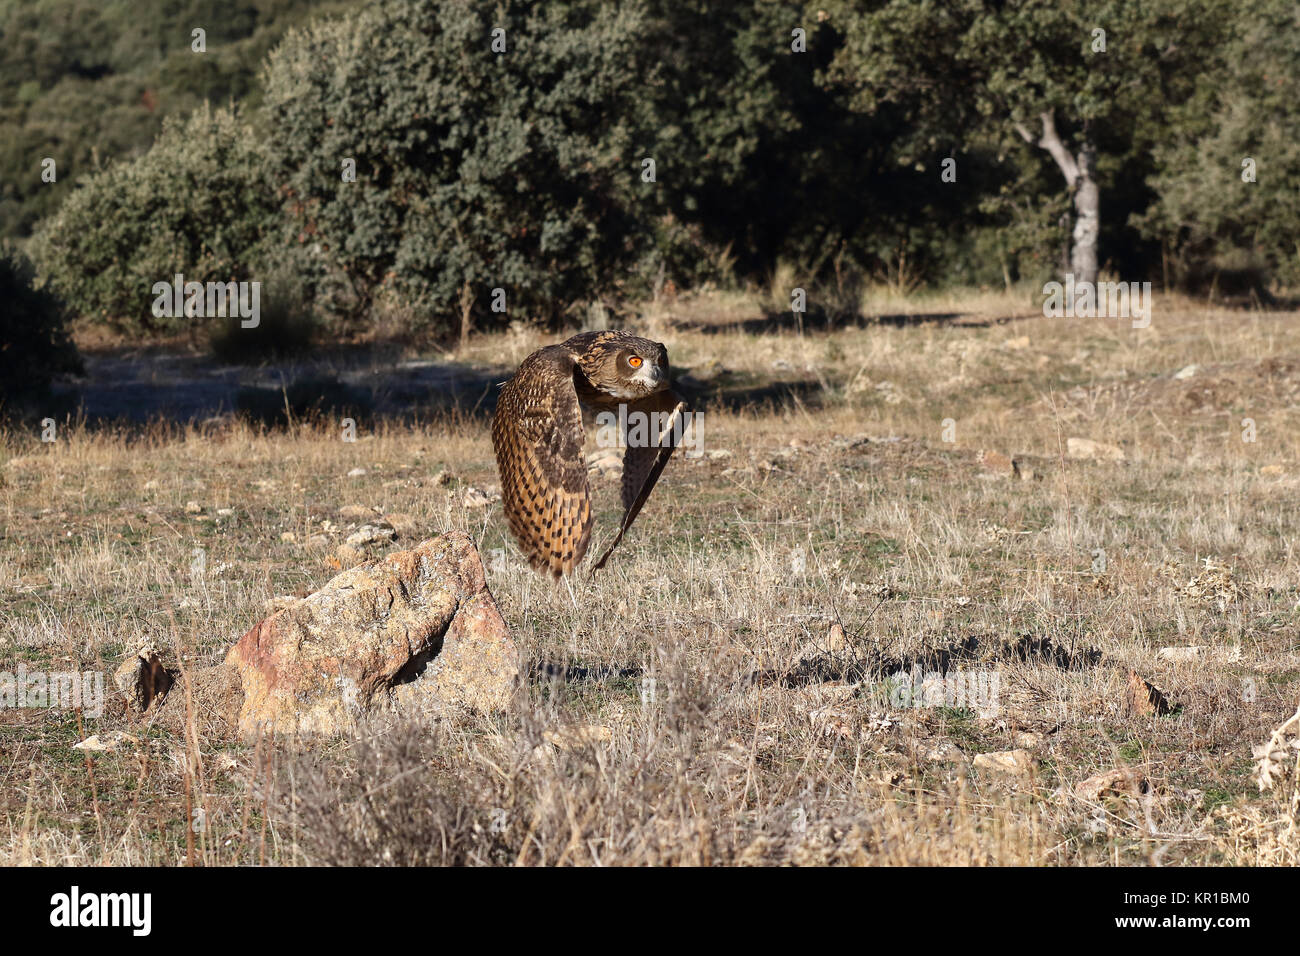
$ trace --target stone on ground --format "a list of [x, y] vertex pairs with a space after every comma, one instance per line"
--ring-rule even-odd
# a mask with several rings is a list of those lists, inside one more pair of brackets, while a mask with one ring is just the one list
[[518, 654], [486, 583], [480, 554], [464, 532], [454, 532], [343, 571], [318, 591], [262, 620], [244, 635], [226, 657], [226, 666], [234, 669], [242, 685], [243, 700], [238, 713], [238, 729], [253, 734], [261, 727], [283, 733], [334, 734], [351, 731], [360, 717], [373, 711], [442, 712], [451, 704], [488, 712], [506, 707], [518, 676]]

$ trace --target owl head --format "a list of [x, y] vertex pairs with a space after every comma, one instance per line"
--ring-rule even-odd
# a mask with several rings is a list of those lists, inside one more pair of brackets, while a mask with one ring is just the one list
[[603, 333], [602, 340], [597, 341], [582, 359], [583, 372], [593, 387], [619, 400], [633, 400], [662, 391], [669, 387], [669, 362], [666, 348], [660, 343], [626, 333]]

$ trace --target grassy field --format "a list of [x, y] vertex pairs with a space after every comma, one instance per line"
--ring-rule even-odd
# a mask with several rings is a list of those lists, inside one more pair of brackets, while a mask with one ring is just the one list
[[[483, 406], [363, 426], [352, 444], [328, 416], [273, 429], [239, 420], [131, 429], [68, 427], [53, 444], [14, 430], [0, 437], [0, 669], [112, 671], [139, 644], [152, 641], [191, 662], [215, 662], [281, 596], [315, 590], [355, 556], [339, 546], [368, 515], [393, 515], [397, 549], [449, 529], [465, 529], [483, 550], [493, 591], [531, 672], [514, 711], [428, 726], [390, 725], [300, 749], [214, 737], [198, 715], [184, 732], [128, 717], [116, 701], [97, 720], [58, 709], [0, 710], [0, 864], [479, 863], [538, 864], [1294, 864], [1300, 861], [1292, 779], [1261, 793], [1252, 754], [1300, 705], [1296, 537], [1300, 529], [1300, 313], [1221, 310], [1158, 296], [1150, 329], [1106, 319], [1045, 320], [1029, 301], [990, 296], [870, 302], [881, 321], [832, 331], [774, 325], [755, 298], [720, 296], [648, 306], [629, 327], [665, 342], [704, 414], [704, 456], [673, 461], [635, 527], [603, 573], [556, 586], [523, 566], [492, 495], [496, 474]], [[476, 339], [449, 358], [504, 379], [525, 354], [557, 338], [521, 328]], [[934, 697], [906, 706], [889, 675], [916, 670], [992, 680], [994, 701]], [[598, 552], [617, 516], [617, 478], [596, 476]], [[1130, 671], [1157, 687], [1169, 705], [1151, 714], [1129, 705]], [[99, 755], [71, 749], [83, 737], [119, 729], [136, 740]], [[1110, 789], [1078, 786], [1103, 771], [1121, 771]], [[1076, 438], [1119, 448], [1082, 457]]]

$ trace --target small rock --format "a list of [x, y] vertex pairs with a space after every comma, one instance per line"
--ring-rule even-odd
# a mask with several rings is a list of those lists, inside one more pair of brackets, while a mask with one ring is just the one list
[[347, 477], [353, 478], [358, 477], [362, 477], [367, 475], [367, 471], [365, 468], [357, 467], [352, 469], [347, 473]]
[[1158, 689], [1144, 679], [1134, 670], [1129, 671], [1125, 700], [1125, 709], [1128, 714], [1141, 717], [1150, 716], [1162, 716], [1170, 713], [1173, 708], [1167, 697]]
[[1176, 663], [1191, 663], [1199, 660], [1203, 646], [1171, 646], [1161, 648], [1157, 654], [1158, 659]]
[[1044, 738], [1042, 734], [1030, 731], [1026, 731], [1017, 734], [1014, 739], [1017, 747], [1023, 749], [1028, 750], [1038, 747], [1043, 742]]
[[1124, 460], [1125, 454], [1123, 450], [1117, 446], [1103, 443], [1080, 437], [1069, 437], [1067, 441], [1066, 456], [1072, 459], [1091, 460], [1111, 460], [1115, 461]]
[[365, 524], [346, 539], [346, 545], [356, 548], [362, 548], [380, 543], [395, 540], [396, 532], [392, 526], [382, 521], [371, 524]]
[[490, 494], [473, 486], [468, 486], [464, 492], [462, 501], [464, 508], [476, 509], [485, 507], [500, 499], [500, 494]]
[[133, 746], [138, 745], [139, 739], [122, 731], [112, 731], [102, 734], [95, 734], [74, 745], [73, 749], [95, 752], [112, 752], [128, 745]]
[[139, 714], [147, 711], [155, 700], [163, 698], [174, 683], [174, 676], [163, 665], [160, 653], [152, 646], [145, 646], [123, 662], [114, 673], [114, 681], [120, 692], [126, 697], [128, 706]]
[[345, 521], [352, 522], [362, 522], [370, 520], [376, 516], [376, 512], [372, 509], [361, 505], [348, 505], [341, 508], [338, 513], [341, 518]]
[[1027, 334], [1007, 340], [1005, 346], [1010, 349], [1017, 350], [1027, 349], [1030, 345], [1030, 338]]
[[1149, 790], [1149, 784], [1141, 774], [1130, 768], [1121, 768], [1100, 773], [1086, 779], [1075, 786], [1073, 791], [1075, 796], [1083, 800], [1096, 803], [1106, 796], [1121, 795], [1139, 797]]
[[964, 753], [960, 747], [950, 741], [944, 740], [926, 750], [923, 755], [924, 759], [929, 762], [950, 762], [958, 760], [964, 757]]
[[1182, 368], [1173, 375], [1173, 378], [1177, 380], [1185, 380], [1194, 376], [1200, 369], [1199, 365], [1191, 364]]
[[1006, 751], [983, 753], [976, 755], [974, 759], [974, 767], [982, 769], [988, 769], [1015, 775], [1027, 775], [1037, 766], [1037, 762], [1027, 750], [1020, 749]]
[[730, 458], [732, 455], [732, 451], [725, 449], [710, 449], [707, 453], [707, 457], [712, 460], [718, 460]]
[[234, 509], [230, 508], [221, 508], [216, 511], [217, 517], [232, 517], [235, 513]]

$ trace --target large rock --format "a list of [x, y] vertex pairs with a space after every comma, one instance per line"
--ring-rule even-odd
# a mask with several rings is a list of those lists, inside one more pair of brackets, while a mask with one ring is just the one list
[[244, 692], [237, 723], [243, 733], [254, 733], [261, 727], [283, 733], [334, 734], [351, 730], [360, 716], [372, 711], [429, 712], [460, 704], [481, 711], [499, 710], [507, 705], [518, 677], [518, 654], [486, 584], [480, 554], [464, 532], [453, 532], [342, 572], [313, 594], [269, 616], [249, 630], [229, 652], [225, 663], [237, 673]]

